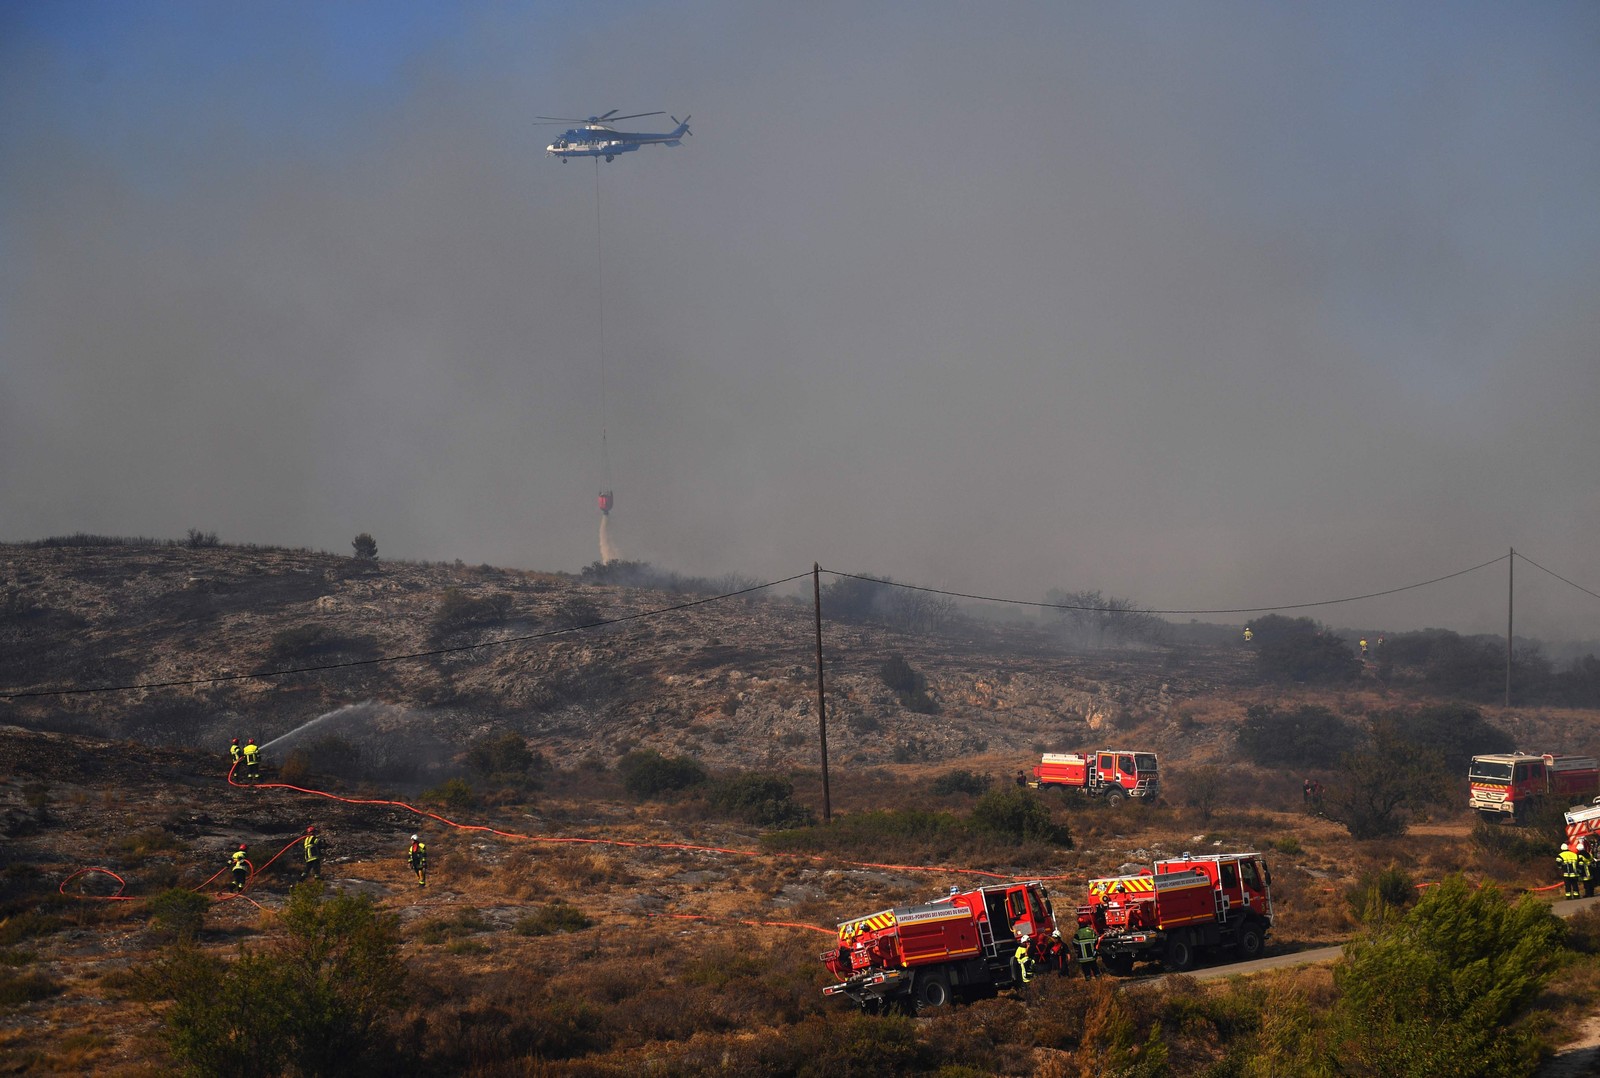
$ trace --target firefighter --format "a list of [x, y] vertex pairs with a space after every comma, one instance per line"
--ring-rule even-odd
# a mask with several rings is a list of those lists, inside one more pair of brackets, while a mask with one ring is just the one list
[[1243, 638], [1245, 643], [1248, 644], [1253, 640], [1253, 631], [1251, 627], [1247, 625], [1243, 631]]
[[1027, 780], [1025, 772], [1020, 769], [1016, 772], [1015, 783], [1019, 788], [1024, 788], [1027, 784]]
[[1017, 938], [1018, 944], [1012, 959], [1016, 982], [1020, 985], [1026, 985], [1032, 980], [1032, 956], [1029, 944], [1031, 939], [1028, 934], [1024, 933]]
[[1091, 979], [1099, 975], [1097, 959], [1097, 946], [1098, 938], [1088, 913], [1083, 913], [1078, 916], [1078, 927], [1072, 939], [1078, 967], [1085, 979]]
[[243, 753], [239, 739], [236, 737], [231, 740], [230, 751], [231, 762], [235, 770], [242, 761]]
[[1368, 640], [1364, 637], [1359, 640], [1360, 654], [1361, 658], [1364, 659], [1368, 656]]
[[1558, 859], [1563, 880], [1564, 898], [1571, 899], [1580, 897], [1580, 867], [1578, 854], [1571, 850], [1567, 843], [1562, 843]]
[[1592, 897], [1595, 887], [1595, 866], [1588, 839], [1586, 838], [1578, 843], [1576, 852], [1579, 883], [1583, 897]]
[[427, 862], [426, 847], [417, 834], [412, 834], [410, 843], [407, 860], [410, 867], [416, 874], [419, 887], [426, 887]]
[[253, 736], [248, 738], [243, 750], [243, 756], [246, 772], [246, 779], [253, 782], [259, 781], [260, 750]]
[[248, 850], [247, 844], [241, 843], [238, 848], [230, 857], [230, 865], [232, 876], [232, 887], [235, 892], [243, 892], [247, 883], [250, 872], [250, 867], [247, 856]]
[[309, 825], [306, 830], [302, 843], [305, 863], [301, 879], [304, 881], [314, 876], [319, 880], [321, 879], [321, 858], [324, 851], [324, 842], [318, 834], [316, 825]]

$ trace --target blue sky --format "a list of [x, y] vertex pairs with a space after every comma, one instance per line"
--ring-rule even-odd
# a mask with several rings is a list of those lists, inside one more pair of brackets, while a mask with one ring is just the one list
[[[5, 4], [0, 16], [0, 454], [28, 464], [0, 471], [1, 538], [88, 531], [176, 535], [195, 525], [235, 540], [342, 548], [362, 530], [393, 555], [572, 569], [595, 557], [599, 368], [605, 366], [622, 553], [691, 572], [784, 576], [812, 562], [1026, 599], [1054, 588], [1098, 588], [1156, 606], [1233, 606], [1365, 591], [1435, 575], [1517, 547], [1595, 586], [1600, 396], [1600, 10], [1589, 4], [885, 4], [750, 5], [726, 1], [685, 4]], [[546, 159], [534, 117], [611, 110], [694, 113], [694, 138], [594, 168]], [[1348, 621], [1495, 629], [1503, 615], [1497, 585], [1466, 585], [1349, 612]], [[1529, 592], [1530, 631], [1596, 636], [1592, 598]], [[606, 275], [603, 315], [595, 287], [597, 177]]]

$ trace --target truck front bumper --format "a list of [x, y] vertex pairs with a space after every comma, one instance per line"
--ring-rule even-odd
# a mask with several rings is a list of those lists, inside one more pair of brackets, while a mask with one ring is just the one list
[[865, 970], [854, 975], [846, 981], [824, 987], [822, 991], [825, 997], [844, 995], [861, 1007], [868, 1008], [902, 992], [909, 981], [909, 975], [905, 970]]

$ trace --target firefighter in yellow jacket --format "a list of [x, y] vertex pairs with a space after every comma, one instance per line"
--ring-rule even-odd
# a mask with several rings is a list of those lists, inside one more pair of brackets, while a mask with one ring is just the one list
[[259, 781], [260, 749], [257, 745], [254, 737], [249, 737], [242, 751], [245, 768], [245, 776], [248, 781]]
[[315, 825], [309, 825], [302, 839], [304, 859], [304, 867], [301, 879], [303, 881], [314, 877], [321, 880], [321, 860], [325, 847]]
[[417, 834], [412, 834], [407, 859], [409, 866], [416, 874], [419, 887], [426, 887], [427, 879], [427, 858], [426, 845]]
[[1581, 874], [1579, 857], [1565, 842], [1561, 844], [1558, 860], [1563, 881], [1564, 897], [1570, 899], [1581, 897], [1580, 878]]
[[230, 858], [230, 867], [232, 875], [232, 887], [235, 892], [242, 892], [245, 888], [250, 872], [250, 866], [247, 855], [249, 850], [246, 844], [240, 844], [237, 850], [233, 852]]

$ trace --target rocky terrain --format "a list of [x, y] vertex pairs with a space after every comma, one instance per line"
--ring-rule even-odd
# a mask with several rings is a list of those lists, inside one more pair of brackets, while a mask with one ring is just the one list
[[[364, 739], [403, 736], [419, 745], [457, 745], [490, 729], [515, 729], [558, 760], [611, 759], [638, 745], [693, 755], [712, 766], [815, 767], [818, 761], [813, 609], [808, 598], [760, 593], [658, 614], [704, 595], [612, 586], [556, 575], [459, 566], [375, 563], [301, 551], [187, 547], [35, 548], [0, 546], [0, 693], [70, 690], [65, 694], [0, 699], [0, 721], [170, 745], [222, 748], [232, 736], [255, 736], [263, 746], [333, 711], [349, 710], [317, 731]], [[1043, 629], [964, 622], [936, 635], [915, 635], [827, 620], [824, 629], [831, 765], [840, 768], [992, 757], [1022, 763], [1042, 747], [1063, 747], [1165, 729], [1186, 704], [1250, 680], [1244, 656], [1223, 648], [1072, 654]], [[878, 676], [882, 662], [896, 655], [926, 677], [937, 714], [910, 712]], [[337, 669], [262, 677], [247, 675], [328, 665]], [[110, 692], [80, 691], [131, 685], [162, 686]], [[633, 619], [570, 632], [570, 626]]]
[[[917, 838], [800, 855], [767, 844], [768, 830], [720, 811], [706, 795], [630, 796], [616, 764], [636, 748], [694, 757], [717, 776], [771, 770], [793, 782], [795, 800], [820, 814], [813, 614], [808, 592], [696, 602], [715, 592], [455, 565], [376, 564], [311, 552], [245, 548], [1, 546], [0, 560], [0, 839], [0, 1073], [158, 1075], [174, 1070], [150, 973], [173, 945], [150, 901], [171, 887], [211, 896], [197, 945], [228, 959], [283, 944], [282, 916], [298, 874], [291, 843], [313, 822], [327, 835], [329, 893], [366, 896], [397, 918], [409, 996], [385, 1029], [411, 1046], [429, 1074], [878, 1073], [1113, 1073], [1119, 1030], [1168, 1029], [1171, 1073], [1200, 1073], [1252, 1027], [1210, 1018], [1193, 985], [1121, 992], [1071, 981], [917, 1020], [911, 1033], [888, 1021], [866, 1026], [821, 999], [820, 951], [838, 920], [938, 893], [970, 871], [1050, 878], [1060, 901], [1075, 903], [1086, 879], [1189, 849], [1260, 849], [1272, 858], [1276, 921], [1268, 952], [1281, 955], [1344, 941], [1360, 930], [1355, 884], [1397, 864], [1425, 883], [1459, 872], [1515, 890], [1548, 884], [1548, 868], [1477, 841], [1465, 812], [1444, 812], [1400, 838], [1362, 843], [1300, 805], [1298, 776], [1243, 764], [1234, 737], [1249, 704], [1315, 702], [1352, 718], [1407, 701], [1368, 679], [1335, 692], [1263, 685], [1240, 649], [1196, 646], [1073, 652], [1043, 626], [962, 621], [918, 635], [824, 617], [832, 807], [836, 817], [899, 808], [963, 816], [981, 791], [933, 786], [957, 768], [1005, 780], [1042, 750], [1125, 744], [1159, 751], [1171, 794], [1164, 805], [1097, 805], [1052, 793], [1044, 800], [1073, 845], [940, 845]], [[226, 743], [247, 734], [266, 744], [270, 779], [293, 751], [336, 737], [359, 752], [359, 766], [296, 780], [314, 792], [229, 784]], [[1542, 997], [1545, 1042], [1558, 1046], [1592, 1009], [1600, 968], [1575, 962]], [[465, 767], [474, 739], [516, 733], [547, 765], [528, 782], [501, 789]], [[1326, 968], [1268, 975], [1263, 988], [1219, 987], [1221, 1012], [1274, 997], [1321, 1007], [1334, 993]], [[1593, 713], [1488, 711], [1491, 720], [1514, 733], [1584, 747], [1597, 738]], [[241, 841], [264, 866], [243, 901], [226, 899], [209, 879]], [[883, 663], [898, 656], [924, 677], [932, 708], [913, 711], [883, 679]], [[429, 837], [433, 878], [424, 892], [402, 862], [412, 830]], [[1184, 783], [1207, 764], [1228, 779], [1215, 807], [1197, 808]], [[465, 774], [475, 789], [453, 800], [442, 781]]]

